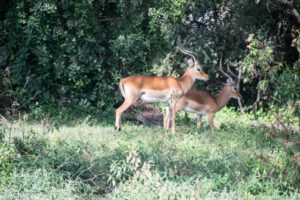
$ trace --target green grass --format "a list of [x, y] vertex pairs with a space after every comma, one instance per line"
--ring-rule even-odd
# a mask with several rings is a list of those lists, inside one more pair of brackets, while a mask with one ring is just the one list
[[101, 125], [85, 119], [74, 126], [61, 126], [57, 129], [43, 135], [43, 128], [37, 122], [32, 124], [16, 122], [10, 132], [7, 128], [3, 127], [0, 132], [5, 135], [5, 139], [0, 143], [0, 199], [169, 199], [300, 199], [299, 189], [300, 185], [300, 146], [299, 133], [295, 132], [285, 133], [260, 127], [253, 127], [249, 125], [250, 118], [246, 115], [240, 115], [230, 110], [226, 109], [217, 114], [216, 122], [217, 130], [215, 134], [211, 134], [206, 123], [198, 130], [193, 123], [182, 115], [179, 121], [176, 135], [159, 127], [143, 127], [124, 121], [123, 132], [114, 132], [113, 126]]

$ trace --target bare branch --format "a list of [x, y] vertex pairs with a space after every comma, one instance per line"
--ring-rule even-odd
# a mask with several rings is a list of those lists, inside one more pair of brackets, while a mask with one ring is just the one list
[[294, 17], [296, 17], [298, 24], [300, 24], [300, 15], [298, 11], [298, 9], [297, 11], [294, 7], [292, 10], [292, 15], [293, 13]]
[[291, 7], [292, 5], [293, 7], [293, 0], [277, 0], [280, 2], [283, 4], [284, 4]]
[[245, 113], [245, 109], [242, 104], [241, 99], [238, 99], [239, 110], [243, 113]]
[[285, 126], [287, 125], [283, 125], [285, 124], [280, 120], [280, 118], [277, 113], [273, 113], [274, 117], [275, 117], [277, 122], [282, 126], [285, 132], [288, 132], [290, 130]]
[[258, 88], [257, 92], [257, 96], [255, 102], [251, 105], [245, 108], [242, 109], [245, 111], [247, 111], [253, 108], [254, 107], [256, 107], [260, 100], [261, 94], [261, 92]]
[[124, 18], [120, 17], [118, 17], [108, 18], [104, 17], [98, 20], [101, 22], [102, 21], [110, 21], [121, 20]]
[[295, 7], [294, 5], [294, 1], [292, 0], [278, 0], [278, 1], [286, 6], [290, 9], [291, 9], [291, 13], [297, 20], [298, 24], [300, 24], [300, 15], [298, 11]]

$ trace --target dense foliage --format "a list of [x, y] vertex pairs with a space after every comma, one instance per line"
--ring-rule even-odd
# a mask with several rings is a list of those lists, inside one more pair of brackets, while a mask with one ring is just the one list
[[12, 106], [14, 104], [25, 108], [37, 102], [41, 105], [48, 105], [61, 107], [69, 107], [73, 105], [85, 108], [107, 108], [112, 107], [112, 102], [117, 102], [114, 92], [119, 79], [130, 74], [145, 73], [150, 70], [156, 57], [162, 58], [169, 47], [168, 36], [168, 24], [176, 22], [181, 15], [180, 9], [185, 1], [176, 1], [172, 3], [164, 1], [92, 1], [25, 1], [11, 1], [7, 4], [3, 2], [5, 9], [1, 10], [0, 32], [0, 64], [2, 71], [2, 79], [1, 88], [4, 92], [2, 107]]
[[17, 109], [35, 109], [40, 107], [69, 108], [81, 108], [86, 111], [100, 110], [111, 110], [122, 98], [117, 90], [117, 84], [120, 78], [133, 74], [181, 74], [183, 61], [175, 49], [176, 41], [179, 37], [183, 45], [197, 53], [204, 68], [210, 75], [210, 80], [204, 87], [214, 92], [221, 87], [223, 80], [218, 73], [218, 63], [222, 55], [234, 71], [241, 65], [244, 75], [242, 86], [245, 105], [250, 105], [257, 99], [266, 106], [270, 103], [282, 106], [289, 102], [299, 114], [299, 39], [299, 1], [275, 0], [248, 0], [236, 1], [232, 0], [200, 1], [194, 0], [156, 1], [132, 0], [87, 0], [83, 1], [55, 0], [37, 1], [18, 0], [1, 2], [0, 17], [0, 30], [1, 108], [12, 113]]

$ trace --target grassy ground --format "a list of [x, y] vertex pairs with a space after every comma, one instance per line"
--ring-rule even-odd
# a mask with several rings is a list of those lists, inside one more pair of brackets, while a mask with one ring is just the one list
[[246, 115], [240, 115], [226, 109], [219, 113], [216, 120], [217, 130], [215, 134], [211, 134], [206, 123], [198, 130], [193, 123], [182, 115], [178, 124], [177, 135], [158, 127], [144, 127], [125, 122], [124, 131], [120, 133], [114, 131], [112, 126], [95, 124], [88, 120], [83, 120], [73, 127], [63, 126], [48, 132], [39, 123], [29, 124], [21, 121], [14, 124], [11, 129], [2, 127], [1, 134], [5, 136], [0, 143], [0, 199], [150, 199], [276, 199], [300, 199], [299, 187], [300, 183], [300, 147], [299, 132], [284, 133], [261, 127], [253, 127], [249, 125], [250, 118]]

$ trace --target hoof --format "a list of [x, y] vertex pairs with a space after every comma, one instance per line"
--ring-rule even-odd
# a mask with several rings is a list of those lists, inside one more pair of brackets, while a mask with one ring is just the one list
[[114, 130], [115, 129], [117, 131], [121, 131], [121, 128], [119, 128], [115, 126]]

